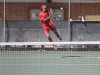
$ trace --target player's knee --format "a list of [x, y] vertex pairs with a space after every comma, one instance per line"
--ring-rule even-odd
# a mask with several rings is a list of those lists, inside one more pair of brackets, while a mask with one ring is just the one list
[[57, 31], [55, 30], [52, 31], [55, 33], [57, 33]]
[[48, 34], [46, 34], [47, 38], [50, 38], [50, 35]]

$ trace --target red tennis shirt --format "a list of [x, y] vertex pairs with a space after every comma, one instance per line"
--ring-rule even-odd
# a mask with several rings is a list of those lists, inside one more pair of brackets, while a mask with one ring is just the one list
[[46, 12], [40, 12], [39, 15], [42, 25], [43, 28], [46, 28], [44, 27], [48, 28], [50, 24], [51, 25], [52, 25], [52, 21], [50, 19], [45, 22], [43, 20], [47, 18], [48, 16], [49, 18], [50, 12], [48, 11]]

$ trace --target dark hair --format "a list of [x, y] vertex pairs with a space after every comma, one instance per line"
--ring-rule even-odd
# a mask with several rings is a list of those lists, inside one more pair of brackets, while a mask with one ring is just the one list
[[42, 9], [41, 10], [42, 12]]

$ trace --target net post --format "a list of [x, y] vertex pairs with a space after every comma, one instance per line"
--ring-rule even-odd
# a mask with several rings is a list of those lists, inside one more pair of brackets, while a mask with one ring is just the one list
[[69, 1], [69, 8], [68, 12], [69, 10], [68, 21], [68, 41], [70, 41], [70, 0]]
[[[69, 13], [68, 18], [68, 40], [70, 43], [70, 0], [69, 1], [68, 5], [69, 3], [69, 10], [67, 11], [69, 11], [68, 15]], [[70, 47], [69, 43], [68, 46], [68, 52], [70, 48]]]
[[4, 31], [4, 34], [3, 41], [6, 42], [5, 31], [5, 0], [4, 1], [4, 29], [3, 27]]

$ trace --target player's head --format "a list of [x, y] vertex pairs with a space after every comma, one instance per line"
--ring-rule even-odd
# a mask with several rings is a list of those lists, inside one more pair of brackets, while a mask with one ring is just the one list
[[41, 7], [41, 11], [45, 12], [47, 7], [45, 6], [47, 5], [42, 5]]

